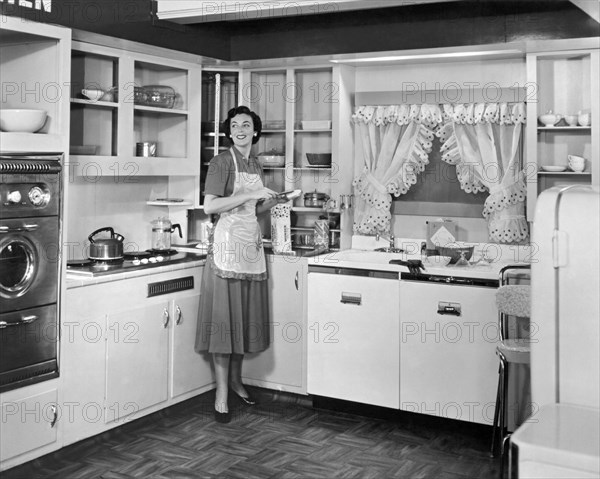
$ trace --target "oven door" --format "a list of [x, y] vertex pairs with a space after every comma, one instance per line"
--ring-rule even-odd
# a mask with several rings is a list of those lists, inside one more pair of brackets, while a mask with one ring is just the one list
[[14, 311], [47, 304], [55, 303], [57, 299], [59, 253], [59, 221], [57, 216], [50, 217], [37, 217], [21, 219], [0, 219], [0, 311], [5, 312]]
[[58, 347], [58, 333], [57, 310], [56, 304], [13, 312], [9, 312], [0, 314], [0, 392], [49, 379], [58, 376], [57, 351]]

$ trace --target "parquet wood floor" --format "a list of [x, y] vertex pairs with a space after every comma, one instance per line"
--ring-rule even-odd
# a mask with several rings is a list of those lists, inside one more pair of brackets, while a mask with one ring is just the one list
[[246, 407], [236, 403], [230, 407], [233, 417], [230, 424], [217, 424], [213, 418], [214, 393], [210, 392], [119, 428], [69, 446], [31, 462], [0, 473], [1, 479], [128, 479], [133, 478], [156, 479], [308, 479], [312, 478], [375, 479], [486, 479], [499, 477], [499, 463], [489, 456], [490, 438], [488, 428], [459, 428], [455, 422], [423, 420], [415, 415], [407, 416], [393, 412], [387, 417], [368, 417], [350, 412], [326, 409], [307, 398], [253, 389], [260, 402], [256, 406]]

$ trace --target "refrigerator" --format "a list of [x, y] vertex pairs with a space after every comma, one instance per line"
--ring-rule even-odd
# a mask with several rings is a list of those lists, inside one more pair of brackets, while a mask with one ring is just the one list
[[510, 477], [529, 478], [579, 478], [600, 477], [600, 189], [596, 186], [573, 185], [554, 187], [544, 191], [538, 198], [534, 219], [532, 234], [531, 331], [531, 373], [532, 415], [511, 437], [509, 471]]

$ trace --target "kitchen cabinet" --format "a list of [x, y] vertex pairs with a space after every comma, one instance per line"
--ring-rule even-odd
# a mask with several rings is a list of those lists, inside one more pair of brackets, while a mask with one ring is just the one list
[[107, 423], [127, 417], [135, 418], [140, 412], [152, 406], [165, 402], [168, 396], [168, 361], [170, 312], [168, 301], [118, 312], [107, 316], [106, 343], [106, 386], [105, 419]]
[[307, 393], [316, 395], [397, 409], [399, 408], [400, 375], [400, 337], [399, 330], [400, 326], [399, 277], [398, 273], [345, 268], [335, 268], [310, 265], [308, 273], [308, 336], [307, 340], [308, 362]]
[[[66, 316], [62, 324], [61, 353], [63, 388], [61, 403], [70, 405], [71, 416], [64, 426], [64, 445], [69, 444], [197, 395], [209, 389], [213, 383], [209, 359], [194, 352], [195, 334], [201, 283], [201, 267], [95, 284], [67, 289]], [[157, 289], [165, 294], [153, 294]]]
[[[199, 176], [199, 145], [196, 132], [200, 130], [200, 89], [195, 86], [201, 83], [201, 70], [198, 64], [158, 53], [154, 55], [86, 42], [84, 36], [72, 43], [71, 114], [70, 136], [71, 152], [71, 174], [92, 179], [103, 176], [115, 177], [115, 181], [134, 181], [137, 176]], [[176, 94], [172, 105], [159, 103], [154, 104], [143, 101], [144, 95], [140, 87], [152, 85], [157, 89], [168, 87], [173, 88]], [[136, 143], [156, 142], [156, 156], [136, 156]], [[98, 100], [90, 100], [80, 93], [85, 88], [100, 89], [109, 93]], [[194, 187], [184, 191], [168, 191], [171, 197], [183, 196], [190, 206], [194, 200]]]
[[[533, 221], [536, 199], [543, 190], [559, 184], [600, 184], [600, 121], [600, 76], [599, 49], [582, 48], [562, 51], [550, 51], [538, 53], [529, 53], [526, 60], [527, 70], [528, 91], [527, 95], [526, 158], [525, 174], [527, 183], [527, 219]], [[581, 109], [591, 112], [591, 125], [569, 125], [564, 118], [554, 126], [544, 126], [537, 117], [549, 111], [563, 115], [576, 115]], [[586, 158], [586, 166], [584, 172], [572, 172], [567, 167], [567, 155], [574, 155]], [[545, 167], [565, 167], [565, 171], [546, 171]]]
[[68, 90], [70, 66], [71, 30], [66, 28], [32, 22], [25, 19], [1, 15], [0, 20], [0, 67], [2, 87], [2, 109], [44, 109], [47, 113], [47, 120], [41, 130], [35, 133], [11, 132], [0, 132], [0, 147], [1, 151], [20, 152], [63, 152], [67, 150], [68, 144], [69, 113]]
[[496, 287], [465, 286], [401, 280], [400, 288], [400, 409], [412, 412], [491, 425], [493, 419], [498, 375], [498, 360], [495, 352], [498, 336], [495, 299]]
[[271, 321], [271, 343], [268, 349], [260, 353], [246, 354], [243, 365], [243, 378], [245, 383], [262, 387], [301, 394], [306, 394], [306, 342], [307, 338], [306, 319], [306, 260], [295, 256], [287, 256], [267, 255], [269, 294], [269, 309]]
[[[338, 203], [331, 211], [341, 216], [340, 227], [335, 229], [341, 238], [338, 248], [350, 247], [351, 228], [351, 215], [342, 213], [348, 212], [346, 200], [340, 209], [340, 195], [350, 195], [353, 171], [351, 142], [346, 141], [353, 136], [350, 123], [354, 76], [353, 69], [340, 66], [318, 66], [295, 68], [286, 67], [243, 70], [241, 76], [241, 92], [243, 100], [261, 117], [263, 124], [262, 136], [255, 147], [257, 152], [285, 155], [284, 166], [264, 166], [266, 186], [277, 191], [300, 189], [305, 193], [317, 191], [328, 195]], [[292, 203], [293, 218], [292, 231], [311, 232], [316, 219], [325, 213], [323, 208], [305, 207], [302, 195]], [[332, 156], [331, 164], [324, 166], [309, 165], [306, 153], [326, 153]]]
[[4, 470], [42, 455], [54, 451], [60, 447], [59, 430], [63, 416], [59, 406], [58, 396], [59, 380], [55, 379], [3, 393], [0, 397], [1, 424], [0, 429], [0, 470]]

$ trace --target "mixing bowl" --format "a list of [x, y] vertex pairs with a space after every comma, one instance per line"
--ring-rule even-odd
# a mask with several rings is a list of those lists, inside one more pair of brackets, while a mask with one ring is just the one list
[[44, 125], [46, 121], [47, 113], [45, 110], [35, 109], [0, 109], [0, 130], [7, 132], [19, 132], [34, 133], [40, 130]]

